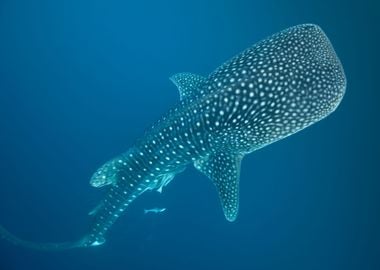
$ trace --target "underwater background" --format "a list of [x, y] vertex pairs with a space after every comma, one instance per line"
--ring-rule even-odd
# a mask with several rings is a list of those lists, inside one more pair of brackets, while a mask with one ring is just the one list
[[[289, 27], [303, 23], [319, 24], [330, 39], [344, 67], [348, 82], [346, 94], [340, 106], [331, 116], [299, 133], [247, 156], [242, 163], [239, 217], [235, 223], [229, 223], [224, 218], [217, 194], [211, 181], [191, 167], [177, 177], [162, 193], [148, 192], [135, 201], [111, 229], [105, 245], [93, 248], [53, 252], [29, 250], [0, 241], [0, 270], [23, 269], [157, 269], [220, 269], [293, 269], [345, 269], [380, 270], [380, 116], [379, 67], [379, 8], [375, 0], [351, 1], [314, 0], [310, 1], [248, 1], [240, 0], [218, 1], [76, 1], [72, 0], [50, 1], [0, 0], [0, 223], [21, 238], [41, 242], [76, 240], [85, 233], [91, 219], [87, 214], [102, 197], [104, 191], [91, 188], [88, 182], [93, 172], [104, 162], [129, 148], [151, 124], [179, 100], [178, 90], [167, 78], [178, 72], [190, 72], [206, 76], [222, 63], [263, 38]], [[166, 207], [167, 211], [160, 214], [144, 214], [144, 208]]]

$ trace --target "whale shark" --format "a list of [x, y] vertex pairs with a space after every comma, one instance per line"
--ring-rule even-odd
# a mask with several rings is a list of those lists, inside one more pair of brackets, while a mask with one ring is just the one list
[[327, 36], [319, 26], [312, 24], [302, 24], [284, 30], [260, 41], [223, 64], [208, 76], [202, 76], [190, 73], [178, 73], [169, 78], [178, 89], [180, 99], [178, 103], [149, 128], [146, 132], [130, 149], [110, 160], [96, 170], [89, 182], [93, 187], [107, 189], [103, 200], [89, 213], [92, 217], [92, 223], [86, 234], [77, 241], [62, 243], [33, 243], [19, 238], [0, 226], [0, 236], [16, 245], [43, 250], [50, 250], [97, 246], [105, 243], [107, 234], [113, 224], [137, 197], [150, 190], [162, 191], [173, 179], [187, 167], [192, 165], [213, 182], [218, 193], [225, 218], [231, 222], [236, 220], [239, 208], [239, 187], [241, 162], [246, 155], [300, 131], [324, 118], [333, 112], [341, 102], [346, 88], [346, 79], [342, 65]]

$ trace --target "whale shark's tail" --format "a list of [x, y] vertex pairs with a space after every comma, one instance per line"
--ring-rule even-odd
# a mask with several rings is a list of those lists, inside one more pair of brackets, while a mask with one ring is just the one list
[[17, 246], [38, 250], [52, 251], [57, 250], [65, 250], [74, 248], [85, 247], [84, 242], [85, 244], [85, 240], [81, 240], [76, 242], [72, 242], [52, 243], [38, 243], [21, 239], [8, 231], [4, 227], [0, 225], [0, 238], [4, 239], [13, 244]]
[[[183, 170], [178, 170], [174, 172], [159, 175], [150, 183], [143, 173], [145, 171], [132, 164], [143, 164], [142, 160], [134, 157], [130, 157], [128, 151], [128, 155], [124, 154], [104, 164], [94, 175], [91, 180], [91, 184], [96, 187], [107, 186], [108, 190], [104, 198], [89, 214], [93, 218], [89, 228], [82, 238], [78, 241], [57, 243], [38, 243], [21, 239], [10, 232], [0, 225], [0, 237], [15, 245], [32, 249], [49, 251], [50, 250], [63, 250], [99, 246], [105, 243], [105, 236], [109, 229], [118, 218], [135, 199], [148, 190], [156, 189], [159, 191], [171, 181], [175, 174]], [[130, 173], [129, 167], [135, 173]]]

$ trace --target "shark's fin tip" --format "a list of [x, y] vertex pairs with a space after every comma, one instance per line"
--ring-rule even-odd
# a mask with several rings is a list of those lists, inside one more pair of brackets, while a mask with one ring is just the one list
[[206, 80], [205, 78], [199, 75], [183, 72], [185, 73], [178, 73], [173, 75], [169, 78], [177, 87], [179, 91], [180, 95], [180, 99], [183, 100], [187, 98], [193, 97], [198, 95], [200, 91], [199, 89]]
[[218, 191], [224, 214], [227, 220], [231, 222], [235, 221], [237, 217], [239, 205], [239, 186], [240, 166], [243, 155], [232, 153], [218, 153], [210, 156], [204, 159], [199, 160], [195, 162], [194, 166], [212, 180]]

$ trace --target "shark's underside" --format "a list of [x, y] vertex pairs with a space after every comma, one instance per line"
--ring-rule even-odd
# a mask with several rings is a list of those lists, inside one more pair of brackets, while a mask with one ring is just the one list
[[214, 182], [219, 195], [225, 217], [230, 221], [234, 221], [238, 215], [239, 197], [239, 177], [241, 161], [245, 155], [276, 141], [286, 137], [320, 120], [335, 110], [344, 95], [346, 84], [344, 72], [339, 60], [324, 32], [316, 25], [306, 24], [293, 27], [276, 34], [252, 46], [224, 64], [207, 77], [186, 73], [176, 74], [170, 78], [178, 88], [180, 93], [180, 102], [157, 122], [137, 143], [126, 152], [107, 162], [94, 173], [90, 183], [95, 187], [103, 187], [108, 189], [105, 197], [96, 208], [89, 213], [93, 216], [93, 222], [88, 232], [77, 242], [57, 244], [39, 244], [21, 240], [0, 226], [0, 235], [11, 242], [25, 247], [49, 250], [101, 245], [105, 242], [105, 236], [110, 227], [134, 199], [148, 190], [162, 190], [175, 176], [191, 164]]

